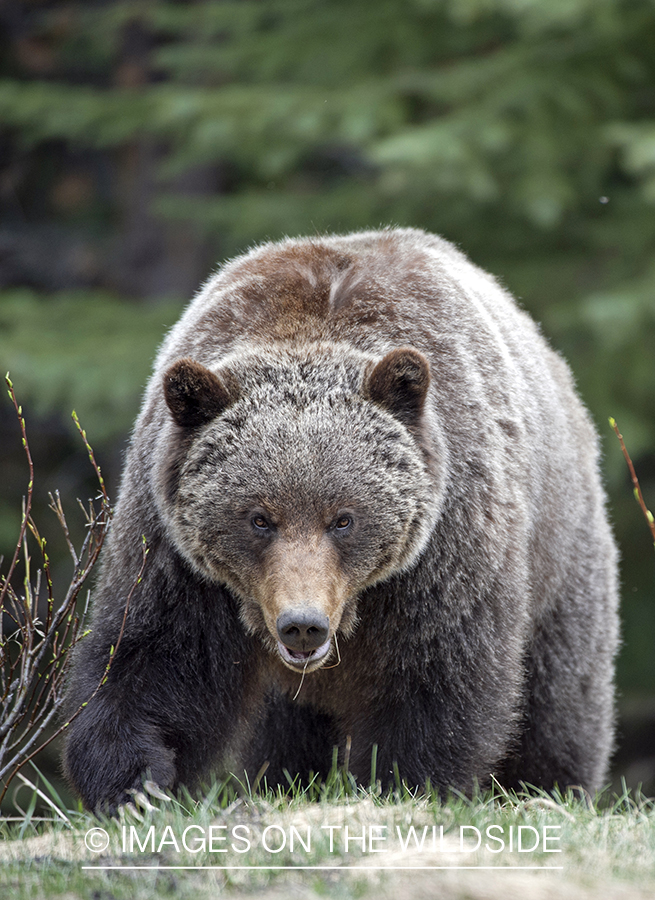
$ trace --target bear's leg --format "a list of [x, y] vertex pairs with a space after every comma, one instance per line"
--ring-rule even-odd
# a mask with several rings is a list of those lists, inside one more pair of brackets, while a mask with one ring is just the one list
[[[378, 780], [384, 790], [396, 787], [400, 780], [411, 789], [423, 790], [428, 784], [445, 795], [450, 788], [469, 794], [478, 787], [487, 788], [498, 769], [498, 764], [511, 738], [512, 716], [507, 717], [502, 732], [491, 735], [484, 732], [484, 723], [476, 720], [474, 727], [468, 729], [465, 719], [458, 716], [456, 710], [441, 706], [438, 698], [425, 692], [421, 700], [417, 689], [412, 703], [406, 703], [404, 708], [387, 706], [380, 718], [384, 723], [361, 730], [355, 726], [349, 729], [345, 740], [340, 740], [340, 763], [344, 762], [347, 737], [351, 736], [350, 770], [360, 784], [366, 786]], [[416, 708], [429, 705], [432, 709], [422, 716]]]
[[101, 698], [92, 700], [79, 718], [73, 721], [68, 730], [64, 763], [66, 775], [81, 796], [86, 807], [92, 810], [113, 813], [119, 805], [130, 800], [130, 791], [140, 787], [144, 777], [148, 777], [164, 788], [172, 788], [176, 781], [176, 753], [167, 744], [160, 728], [137, 713], [137, 718], [128, 717], [116, 703], [111, 703], [106, 694]]
[[566, 614], [553, 613], [542, 623], [533, 640], [527, 661], [528, 677], [528, 697], [518, 746], [506, 762], [501, 778], [506, 787], [519, 788], [522, 783], [545, 788], [579, 786], [591, 793], [601, 788], [607, 775], [607, 766], [613, 743], [614, 721], [613, 661], [617, 640], [614, 609], [599, 604], [595, 615], [572, 597], [563, 604]]
[[267, 695], [265, 702], [252, 727], [247, 749], [243, 754], [244, 767], [251, 782], [261, 770], [263, 765], [267, 764], [264, 777], [267, 785], [274, 788], [279, 785], [287, 789], [290, 783], [284, 771], [289, 773], [292, 780], [297, 776], [306, 784], [314, 774], [325, 780], [332, 765], [333, 748], [338, 744], [333, 718], [307, 705], [296, 704], [279, 692], [272, 692]]
[[[191, 786], [226, 749], [236, 725], [255, 659], [248, 636], [239, 620], [236, 601], [225, 589], [198, 580], [187, 569], [158, 562], [158, 554], [153, 552], [142, 581], [134, 592], [122, 637], [118, 642], [124, 606], [113, 599], [125, 595], [118, 578], [111, 579], [112, 568], [106, 565], [96, 599], [97, 611], [91, 633], [82, 639], [75, 653], [72, 678], [67, 693], [66, 714], [71, 723], [66, 729], [64, 765], [67, 776], [89, 809], [113, 809], [128, 798], [130, 790], [139, 787], [145, 774], [164, 787], [174, 788], [181, 783]], [[105, 680], [104, 675], [113, 645], [118, 647]]]
[[529, 598], [522, 567], [511, 560], [491, 574], [472, 565], [461, 573], [465, 553], [445, 535], [439, 544], [446, 558], [435, 565], [441, 581], [422, 589], [422, 571], [377, 587], [374, 594], [362, 596], [359, 625], [352, 639], [343, 643], [341, 665], [326, 675], [339, 683], [340, 707], [334, 709], [340, 729], [340, 754], [343, 762], [346, 738], [351, 737], [350, 769], [361, 784], [370, 782], [373, 747], [377, 748], [375, 777], [385, 788], [395, 786], [397, 775], [410, 786], [422, 789], [428, 780], [433, 788], [471, 792], [477, 785], [488, 786], [514, 741], [519, 724], [525, 685], [524, 651], [529, 627]]
[[500, 651], [484, 660], [481, 646], [465, 648], [459, 659], [454, 635], [446, 635], [432, 651], [432, 665], [423, 672], [402, 672], [404, 681], [391, 677], [386, 683], [387, 693], [372, 698], [363, 714], [343, 716], [341, 720], [340, 762], [344, 761], [346, 741], [351, 738], [350, 769], [360, 784], [369, 785], [374, 765], [376, 781], [381, 781], [383, 789], [395, 787], [398, 778], [412, 788], [423, 789], [429, 780], [432, 787], [447, 793], [449, 788], [470, 793], [478, 786], [488, 788], [514, 738], [518, 724], [523, 676], [520, 660]]

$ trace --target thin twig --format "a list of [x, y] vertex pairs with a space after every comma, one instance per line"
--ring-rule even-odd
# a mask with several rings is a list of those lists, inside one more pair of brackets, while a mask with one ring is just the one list
[[79, 559], [71, 539], [69, 529], [61, 502], [59, 491], [56, 490], [54, 494], [49, 494], [50, 501], [49, 505], [51, 510], [55, 513], [62, 528], [67, 545], [75, 567], [79, 567]]
[[[2, 610], [7, 591], [24, 541], [28, 520], [31, 510], [34, 480], [34, 468], [26, 433], [25, 422], [22, 412], [22, 407], [18, 404], [12, 383], [7, 372], [5, 379], [9, 395], [16, 411], [19, 422], [23, 447], [27, 458], [29, 471], [28, 492], [25, 502], [18, 540], [7, 575], [4, 577], [3, 586], [0, 592], [0, 610]], [[2, 623], [0, 618], [0, 644], [3, 640]]]
[[620, 443], [621, 448], [629, 470], [633, 486], [633, 491], [635, 498], [639, 504], [644, 515], [648, 523], [653, 539], [653, 543], [655, 548], [655, 519], [645, 503], [639, 482], [632, 461], [628, 452], [622, 435], [619, 430], [616, 422], [614, 418], [610, 417], [609, 422], [615, 433]]
[[95, 459], [94, 452], [87, 438], [86, 431], [81, 426], [79, 420], [75, 411], [72, 412], [72, 417], [85, 445], [90, 461], [94, 469], [102, 494], [103, 499], [106, 504], [109, 505], [109, 500], [101, 470]]

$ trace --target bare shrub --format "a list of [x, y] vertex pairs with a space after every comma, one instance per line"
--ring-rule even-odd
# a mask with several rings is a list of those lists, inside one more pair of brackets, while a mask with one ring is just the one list
[[[74, 412], [73, 417], [85, 445], [99, 485], [98, 495], [85, 506], [78, 501], [85, 518], [85, 536], [79, 549], [74, 546], [59, 493], [50, 494], [50, 505], [63, 532], [73, 563], [73, 572], [68, 586], [63, 592], [55, 591], [46, 541], [42, 536], [32, 516], [34, 485], [34, 468], [21, 407], [17, 402], [12, 383], [8, 374], [5, 379], [18, 419], [29, 472], [27, 492], [24, 498], [19, 534], [14, 553], [5, 574], [0, 574], [0, 802], [4, 797], [10, 783], [24, 765], [66, 728], [78, 711], [46, 738], [44, 733], [56, 720], [63, 701], [64, 686], [73, 648], [84, 637], [88, 606], [88, 592], [84, 603], [80, 595], [98, 559], [111, 519], [111, 507], [101, 472], [87, 438]], [[99, 690], [106, 677], [118, 644], [113, 648]]]

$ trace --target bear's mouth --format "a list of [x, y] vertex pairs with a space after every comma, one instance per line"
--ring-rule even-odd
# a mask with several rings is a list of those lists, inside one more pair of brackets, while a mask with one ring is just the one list
[[319, 667], [323, 662], [329, 653], [331, 646], [331, 636], [323, 644], [316, 648], [308, 651], [298, 650], [294, 650], [287, 647], [278, 639], [277, 646], [279, 654], [282, 660], [287, 666], [295, 671], [311, 671]]

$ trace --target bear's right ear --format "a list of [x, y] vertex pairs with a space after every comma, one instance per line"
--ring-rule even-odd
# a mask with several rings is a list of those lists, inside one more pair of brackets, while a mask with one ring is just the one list
[[430, 382], [430, 371], [429, 362], [423, 354], [411, 347], [403, 347], [391, 351], [378, 362], [367, 374], [364, 385], [364, 395], [392, 413], [410, 429], [418, 425], [426, 398]]
[[229, 376], [222, 379], [202, 365], [188, 358], [177, 360], [165, 373], [163, 379], [164, 397], [175, 422], [182, 427], [189, 428], [196, 427], [207, 423], [216, 417], [238, 398], [238, 384]]

